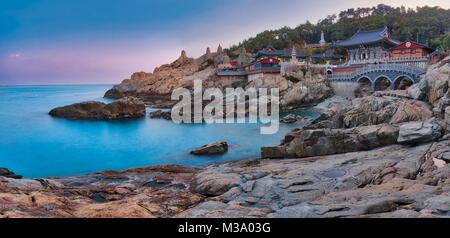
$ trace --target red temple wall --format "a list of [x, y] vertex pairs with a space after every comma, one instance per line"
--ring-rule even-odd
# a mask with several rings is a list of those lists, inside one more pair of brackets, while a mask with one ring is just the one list
[[394, 49], [391, 54], [391, 58], [395, 59], [398, 58], [408, 58], [423, 57], [428, 55], [428, 50], [422, 49]]

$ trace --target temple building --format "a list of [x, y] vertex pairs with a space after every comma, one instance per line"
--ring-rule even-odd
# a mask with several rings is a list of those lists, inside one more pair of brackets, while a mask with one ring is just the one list
[[347, 49], [347, 61], [343, 64], [333, 66], [329, 72], [327, 69], [328, 79], [334, 83], [337, 88], [336, 83], [349, 82], [345, 87], [359, 84], [360, 88], [370, 89], [370, 91], [390, 90], [403, 90], [420, 81], [427, 68], [433, 60], [432, 51], [429, 47], [413, 41], [407, 41], [402, 43], [393, 39], [392, 38], [387, 27], [368, 31], [359, 31], [350, 38], [346, 40], [339, 41], [335, 43], [335, 48]]
[[[287, 62], [291, 61], [293, 53], [292, 50], [287, 49], [285, 50], [278, 50], [272, 47], [273, 46], [269, 46], [257, 52], [254, 56], [255, 60], [260, 60], [264, 58], [276, 58], [282, 62]], [[304, 53], [305, 52], [299, 50], [295, 50], [295, 56], [298, 61], [304, 60], [304, 59], [308, 58], [308, 55]]]
[[389, 32], [388, 28], [384, 27], [379, 29], [367, 31], [359, 31], [353, 35], [350, 39], [339, 41], [335, 43], [335, 47], [340, 48], [345, 48], [348, 53], [348, 64], [351, 65], [360, 64], [375, 63], [383, 61], [389, 56], [390, 50], [393, 47], [400, 45], [400, 42], [392, 39]]
[[388, 60], [392, 62], [396, 62], [407, 61], [405, 64], [416, 67], [421, 68], [426, 68], [428, 64], [429, 57], [431, 52], [431, 48], [416, 42], [411, 41], [407, 41], [392, 48]]

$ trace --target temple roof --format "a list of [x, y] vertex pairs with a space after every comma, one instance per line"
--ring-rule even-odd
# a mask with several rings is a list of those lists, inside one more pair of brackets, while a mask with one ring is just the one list
[[417, 42], [411, 41], [406, 41], [392, 48], [391, 50], [395, 50], [410, 49], [424, 49], [431, 50], [431, 48], [425, 45], [421, 44]]
[[[264, 57], [274, 57], [287, 58], [291, 58], [292, 54], [292, 50], [277, 50], [270, 46], [267, 47], [257, 52], [254, 56], [255, 58]], [[306, 58], [308, 55], [303, 52], [304, 51], [296, 50], [297, 59], [298, 58]]]
[[360, 30], [353, 35], [350, 39], [338, 41], [335, 44], [336, 47], [344, 47], [342, 48], [350, 47], [354, 47], [356, 46], [372, 44], [381, 42], [385, 42], [388, 44], [395, 46], [400, 44], [401, 43], [397, 41], [392, 39], [391, 38], [388, 27], [384, 27], [378, 29], [366, 31], [360, 31]]
[[313, 54], [312, 53], [311, 58], [319, 59], [328, 58], [335, 59], [339, 59], [344, 58], [344, 56], [336, 53], [331, 50], [328, 50], [323, 53], [317, 54]]

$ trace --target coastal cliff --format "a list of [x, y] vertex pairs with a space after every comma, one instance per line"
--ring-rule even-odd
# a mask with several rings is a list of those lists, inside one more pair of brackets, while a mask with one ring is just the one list
[[238, 87], [247, 88], [278, 88], [280, 91], [281, 109], [287, 111], [307, 106], [318, 103], [331, 96], [334, 93], [321, 69], [308, 68], [301, 66], [289, 68], [283, 75], [277, 74], [264, 74], [252, 80], [248, 79], [247, 76], [218, 76], [216, 73], [216, 66], [219, 65], [229, 63], [230, 59], [228, 55], [219, 47], [217, 51], [213, 53], [208, 49], [205, 54], [196, 59], [187, 57], [185, 50], [178, 59], [170, 64], [163, 65], [155, 69], [153, 73], [141, 72], [137, 72], [132, 75], [130, 79], [126, 79], [105, 93], [106, 98], [118, 99], [127, 96], [132, 96], [137, 97], [145, 101], [147, 105], [158, 108], [171, 108], [177, 101], [171, 101], [170, 97], [173, 90], [180, 87], [192, 89], [194, 80], [201, 80], [204, 88], [218, 88], [222, 90], [229, 87], [234, 88]]

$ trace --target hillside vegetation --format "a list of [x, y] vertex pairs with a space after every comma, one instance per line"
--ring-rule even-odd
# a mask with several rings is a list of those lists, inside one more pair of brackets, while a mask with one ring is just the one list
[[230, 54], [243, 45], [250, 52], [254, 53], [270, 44], [279, 49], [290, 47], [293, 45], [301, 45], [305, 43], [318, 43], [320, 39], [320, 32], [324, 31], [327, 42], [333, 42], [351, 37], [358, 29], [373, 29], [388, 26], [391, 30], [394, 38], [403, 41], [409, 39], [417, 41], [423, 44], [427, 44], [434, 48], [439, 48], [450, 49], [450, 9], [443, 9], [439, 7], [431, 7], [425, 6], [414, 9], [402, 7], [393, 7], [381, 4], [371, 8], [352, 8], [341, 12], [337, 14], [330, 15], [325, 18], [320, 20], [315, 24], [307, 22], [294, 28], [285, 27], [275, 30], [265, 31], [236, 45], [232, 46], [229, 50]]

